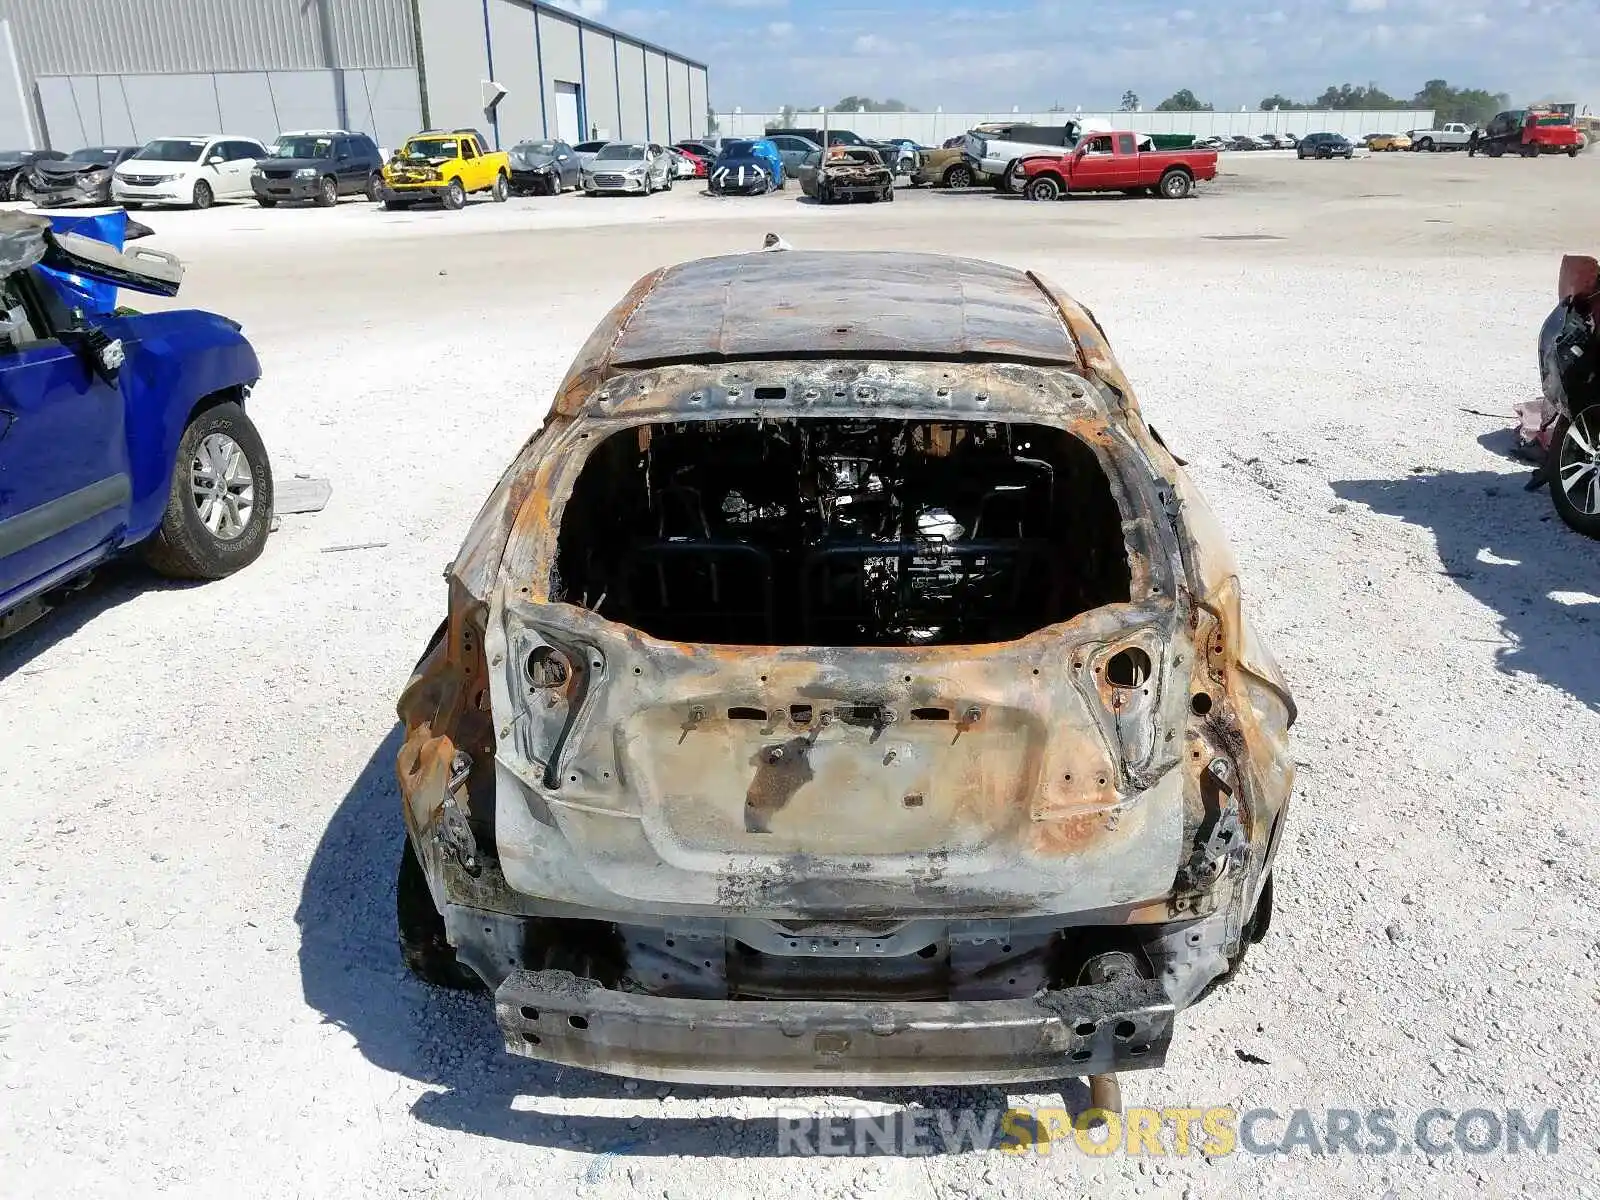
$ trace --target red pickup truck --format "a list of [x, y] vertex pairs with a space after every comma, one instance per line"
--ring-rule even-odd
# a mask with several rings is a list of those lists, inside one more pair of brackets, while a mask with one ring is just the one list
[[1061, 155], [1048, 155], [1025, 158], [1013, 166], [1009, 189], [1031, 200], [1057, 200], [1073, 192], [1122, 191], [1132, 195], [1150, 191], [1169, 200], [1188, 197], [1196, 182], [1213, 180], [1218, 172], [1216, 151], [1172, 151], [1140, 150], [1138, 134], [1118, 131], [1088, 133], [1071, 152]]

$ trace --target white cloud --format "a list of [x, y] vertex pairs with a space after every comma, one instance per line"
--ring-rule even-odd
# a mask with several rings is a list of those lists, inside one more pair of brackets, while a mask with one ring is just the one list
[[598, 18], [604, 14], [607, 6], [607, 0], [549, 0], [557, 7], [562, 8], [582, 16], [592, 18]]
[[886, 53], [893, 48], [889, 41], [876, 35], [866, 34], [857, 37], [852, 44], [852, 51], [858, 55], [873, 55]]
[[787, 21], [770, 22], [767, 26], [768, 35], [776, 39], [784, 39], [790, 37], [794, 31], [794, 25]]
[[1348, 11], [1355, 13], [1367, 13], [1384, 11], [1387, 6], [1387, 0], [1348, 0]]
[[788, 0], [708, 0], [713, 6], [722, 8], [746, 10], [767, 9], [776, 9], [786, 7]]
[[1191, 9], [1183, 8], [1175, 11], [1172, 15], [1173, 20], [1179, 22], [1189, 22], [1195, 20], [1197, 15], [1195, 11]]

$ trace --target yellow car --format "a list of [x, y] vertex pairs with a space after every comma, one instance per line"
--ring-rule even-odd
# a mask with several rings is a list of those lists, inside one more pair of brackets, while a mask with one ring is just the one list
[[1373, 152], [1412, 150], [1412, 140], [1408, 134], [1402, 133], [1375, 134], [1368, 140], [1368, 149]]
[[496, 202], [504, 202], [509, 196], [510, 161], [507, 152], [490, 150], [479, 133], [470, 129], [425, 131], [412, 136], [384, 167], [378, 195], [387, 210], [406, 209], [415, 203], [436, 200], [450, 210], [464, 207], [468, 194], [488, 192]]

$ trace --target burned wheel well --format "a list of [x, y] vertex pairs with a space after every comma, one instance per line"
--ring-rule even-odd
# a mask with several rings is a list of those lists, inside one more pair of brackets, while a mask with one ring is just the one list
[[583, 606], [658, 638], [716, 644], [875, 646], [955, 644], [1008, 641], [1106, 604], [1130, 600], [1131, 574], [1120, 509], [1095, 451], [1065, 429], [1029, 423], [829, 418], [779, 420], [746, 418], [642, 425], [613, 433], [589, 453], [561, 519], [552, 597]]

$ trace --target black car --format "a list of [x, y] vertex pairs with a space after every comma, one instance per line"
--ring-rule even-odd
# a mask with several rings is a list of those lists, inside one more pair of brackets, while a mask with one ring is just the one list
[[509, 150], [511, 191], [513, 195], [558, 195], [568, 188], [579, 189], [582, 185], [582, 165], [573, 147], [559, 140], [543, 139], [519, 142]]
[[40, 206], [76, 204], [109, 205], [113, 168], [139, 151], [139, 146], [100, 146], [82, 148], [61, 159], [41, 159], [33, 164], [26, 176], [25, 192]]
[[30, 168], [39, 161], [58, 161], [67, 158], [64, 152], [45, 150], [13, 150], [0, 152], [0, 199], [27, 200], [31, 198], [29, 183]]
[[333, 206], [342, 195], [360, 194], [376, 202], [383, 161], [381, 152], [371, 138], [364, 134], [338, 130], [283, 133], [269, 149], [268, 156], [258, 160], [251, 174], [251, 186], [260, 207], [271, 208], [281, 201], [311, 200], [319, 206]]
[[1337, 157], [1352, 159], [1354, 147], [1349, 140], [1336, 133], [1310, 133], [1299, 140], [1296, 150], [1298, 159], [1329, 159]]

